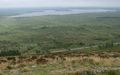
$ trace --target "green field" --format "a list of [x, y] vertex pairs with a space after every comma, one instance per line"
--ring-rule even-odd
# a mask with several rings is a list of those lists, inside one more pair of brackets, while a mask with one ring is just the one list
[[[21, 17], [17, 18], [7, 17], [1, 17], [0, 20], [0, 50], [18, 50], [22, 53], [38, 53], [53, 50], [57, 50], [68, 49], [84, 47], [88, 46], [101, 45], [105, 43], [109, 43], [110, 42], [115, 43], [119, 43], [120, 41], [120, 13], [110, 13], [106, 12], [108, 13], [98, 13], [80, 14], [72, 15], [50, 16], [46, 16], [28, 17]], [[118, 49], [120, 48], [118, 47], [117, 47]]]

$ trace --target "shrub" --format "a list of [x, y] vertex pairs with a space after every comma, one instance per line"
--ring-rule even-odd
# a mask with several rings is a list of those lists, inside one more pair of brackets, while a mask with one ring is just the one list
[[[90, 71], [85, 71], [80, 74], [78, 75], [96, 75], [94, 72]], [[76, 73], [76, 75], [77, 75], [77, 74]]]
[[21, 55], [21, 53], [17, 50], [3, 50], [0, 52], [0, 56], [14, 56]]
[[6, 68], [10, 70], [11, 69], [13, 69], [13, 66], [8, 65]]
[[106, 75], [117, 75], [119, 74], [115, 71], [111, 70], [107, 72], [106, 71]]
[[99, 45], [98, 46], [99, 49], [103, 49], [112, 48], [115, 46], [113, 42], [107, 42], [107, 43]]

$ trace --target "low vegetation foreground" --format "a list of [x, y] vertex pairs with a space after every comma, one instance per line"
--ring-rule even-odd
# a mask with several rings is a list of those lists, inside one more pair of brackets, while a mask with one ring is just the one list
[[91, 53], [75, 52], [59, 52], [61, 53], [56, 53], [44, 55], [32, 55], [20, 56], [2, 57], [0, 59], [0, 74], [3, 75], [9, 75], [7, 74], [14, 75], [119, 75], [120, 73], [120, 53], [116, 52], [100, 52], [102, 53], [95, 52]]

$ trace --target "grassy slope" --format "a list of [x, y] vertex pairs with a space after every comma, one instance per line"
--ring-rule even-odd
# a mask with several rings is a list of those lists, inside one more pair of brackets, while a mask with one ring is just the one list
[[[89, 14], [72, 15], [56, 16], [45, 16], [35, 17], [17, 18], [0, 18], [0, 42], [1, 46], [0, 49], [3, 50], [17, 50], [26, 51], [30, 50], [30, 52], [36, 50], [58, 49], [63, 48], [72, 48], [79, 47], [83, 46], [94, 45], [110, 41], [119, 42], [120, 40], [120, 17], [119, 19], [120, 15], [119, 13], [93, 13]], [[119, 18], [116, 18], [117, 17]]]

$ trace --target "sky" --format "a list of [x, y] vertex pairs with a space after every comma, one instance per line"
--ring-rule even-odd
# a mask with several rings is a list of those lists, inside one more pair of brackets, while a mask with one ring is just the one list
[[0, 0], [0, 8], [1, 8], [4, 7], [2, 8], [15, 7], [120, 7], [120, 0]]

